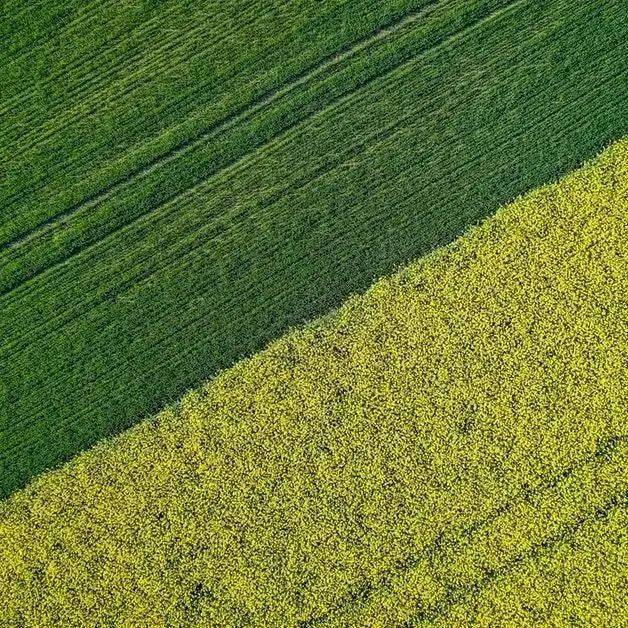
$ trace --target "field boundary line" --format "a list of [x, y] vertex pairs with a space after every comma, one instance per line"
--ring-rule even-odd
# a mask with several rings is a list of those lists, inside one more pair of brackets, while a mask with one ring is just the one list
[[[187, 321], [179, 327], [173, 330], [167, 335], [161, 338], [152, 348], [153, 353], [159, 351], [160, 346], [167, 348], [173, 343], [170, 342], [178, 333], [190, 331], [190, 328], [198, 327], [202, 321], [207, 316], [206, 312], [199, 316]], [[253, 312], [260, 312], [274, 297], [270, 297], [257, 305]], [[76, 425], [81, 419], [82, 414], [75, 414], [70, 421], [65, 424], [69, 426]], [[157, 364], [149, 371], [145, 373], [145, 377], [158, 373], [162, 367], [161, 364]], [[14, 441], [9, 450], [12, 453], [18, 450], [22, 443]], [[430, 218], [433, 212], [431, 211], [421, 216], [422, 220], [426, 220]], [[363, 226], [366, 231], [373, 227], [369, 221]], [[411, 200], [412, 196], [407, 196], [400, 200], [405, 203]], [[150, 280], [151, 274], [142, 278], [143, 283]], [[189, 252], [192, 254], [203, 246], [199, 245]], [[115, 389], [115, 393], [125, 389], [124, 385]], [[464, 164], [464, 167], [468, 167], [473, 161], [469, 161]], [[249, 286], [249, 291], [255, 290], [257, 286]], [[91, 410], [96, 404], [96, 402], [87, 409]], [[261, 348], [265, 347], [267, 343], [262, 343]], [[102, 299], [101, 303], [107, 300], [108, 297]], [[425, 188], [433, 187], [433, 185], [427, 185]], [[13, 423], [11, 427], [14, 428], [17, 424]], [[130, 290], [135, 286], [131, 283]], [[186, 359], [182, 357], [181, 359], [182, 363]], [[403, 226], [407, 225], [409, 221], [406, 221]], [[7, 431], [10, 435], [13, 432]], [[373, 221], [377, 218], [373, 216]], [[168, 265], [164, 265], [162, 270]], [[162, 318], [157, 322], [161, 322]]]
[[[507, 137], [509, 138], [492, 149], [497, 151], [521, 137], [523, 133], [528, 131], [538, 125], [531, 124], [516, 135]], [[143, 276], [141, 280], [142, 284], [150, 280], [152, 276], [166, 269], [172, 260], [166, 260], [162, 264]], [[209, 240], [204, 240], [195, 244], [192, 248], [188, 248], [185, 255], [181, 259], [194, 255], [195, 252], [208, 244], [213, 238]], [[33, 339], [29, 338], [15, 339], [9, 348], [13, 348], [21, 343], [23, 348], [29, 346], [31, 342], [35, 342], [44, 332], [40, 332], [39, 336]], [[120, 287], [119, 293], [125, 293], [135, 288], [138, 283], [136, 280], [129, 280]], [[54, 333], [59, 330], [64, 326], [71, 323], [75, 320], [89, 310], [86, 310], [71, 319], [65, 321], [52, 330], [46, 329], [45, 333]], [[472, 160], [467, 160], [451, 171], [453, 173], [463, 171], [475, 162]], [[104, 295], [90, 306], [90, 311], [100, 306], [110, 298], [110, 294]], [[431, 182], [418, 189], [419, 192], [424, 192], [438, 183]], [[550, 118], [558, 115], [558, 111], [554, 114], [547, 116], [537, 122], [541, 123]], [[331, 171], [343, 166], [347, 160], [344, 160], [329, 170]], [[576, 123], [589, 117], [586, 114], [576, 119]], [[613, 74], [606, 78], [605, 82], [612, 80], [618, 75]], [[587, 92], [576, 102], [580, 102], [586, 96], [590, 96], [592, 92]], [[377, 146], [380, 142], [376, 142], [375, 144], [366, 146], [365, 150], [369, 150], [373, 146]], [[432, 211], [426, 213], [422, 216], [424, 219], [432, 215]], [[391, 139], [394, 135], [383, 139], [382, 142]], [[351, 154], [348, 159], [350, 160], [356, 156]], [[404, 127], [395, 132], [397, 133], [402, 132]], [[570, 127], [563, 127], [563, 132]], [[407, 222], [402, 225], [407, 225]]]

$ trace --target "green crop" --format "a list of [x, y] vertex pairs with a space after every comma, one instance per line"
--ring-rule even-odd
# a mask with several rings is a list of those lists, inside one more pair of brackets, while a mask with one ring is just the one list
[[628, 131], [627, 75], [628, 35], [624, 1], [518, 0], [228, 0], [137, 2], [39, 0], [35, 5], [13, 0], [3, 3], [0, 126], [0, 495], [6, 495], [43, 470], [58, 465], [102, 437], [121, 431], [294, 327], [333, 309], [352, 293], [364, 291], [374, 280], [462, 234], [466, 228], [521, 193], [558, 178]]
[[519, 199], [458, 240], [375, 285], [327, 317], [270, 345], [265, 351], [243, 361], [156, 416], [82, 454], [58, 471], [46, 473], [0, 505], [0, 618], [11, 626], [335, 625], [388, 626], [402, 623], [448, 625], [621, 625], [625, 612], [628, 434], [628, 376], [625, 367], [628, 348], [627, 283], [628, 140], [622, 140], [581, 170]]

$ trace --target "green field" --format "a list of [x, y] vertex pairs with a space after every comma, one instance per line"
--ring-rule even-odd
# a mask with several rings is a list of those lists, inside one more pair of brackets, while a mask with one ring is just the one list
[[625, 368], [628, 345], [627, 287], [628, 142], [627, 138], [560, 182], [528, 193], [461, 238], [384, 280], [325, 318], [272, 344], [266, 350], [240, 363], [154, 417], [80, 455], [60, 470], [46, 473], [0, 504], [0, 616], [9, 626], [57, 626], [622, 626], [626, 608], [628, 497], [628, 373]]
[[53, 467], [104, 436], [120, 431], [294, 326], [321, 314], [398, 266], [445, 243], [508, 200], [575, 167], [612, 140], [628, 132], [628, 25], [623, 1], [456, 0], [426, 1], [300, 0], [123, 3], [101, 0], [92, 3], [8, 0], [1, 9], [0, 106], [0, 494], [7, 494], [47, 467]]

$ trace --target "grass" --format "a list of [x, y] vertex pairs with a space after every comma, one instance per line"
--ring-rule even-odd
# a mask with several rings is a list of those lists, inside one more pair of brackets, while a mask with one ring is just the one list
[[58, 471], [46, 473], [0, 505], [0, 617], [20, 625], [418, 625], [620, 625], [625, 609], [621, 583], [626, 578], [626, 554], [628, 434], [624, 415], [628, 401], [625, 216], [628, 209], [628, 141], [623, 139], [581, 170], [513, 202], [462, 238], [375, 285], [327, 317], [272, 344], [267, 350], [238, 364], [152, 419], [82, 454]]
[[[19, 3], [2, 77], [9, 86], [0, 124], [3, 177], [0, 266], [0, 490], [5, 496], [44, 469], [56, 466], [87, 446], [130, 425], [294, 326], [326, 312], [382, 275], [452, 239], [506, 201], [569, 170], [628, 130], [628, 105], [625, 97], [627, 24], [621, 2], [497, 0], [365, 3], [356, 1], [263, 3], [236, 1], [198, 8], [179, 2], [137, 8], [104, 1], [54, 21], [57, 4], [38, 3], [42, 24], [58, 24], [55, 38], [33, 41], [22, 33]], [[49, 54], [56, 41], [64, 42], [58, 55]]]

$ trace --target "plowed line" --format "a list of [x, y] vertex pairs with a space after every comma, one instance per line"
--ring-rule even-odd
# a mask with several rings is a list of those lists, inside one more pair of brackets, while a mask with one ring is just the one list
[[[342, 54], [337, 56], [300, 77], [285, 87], [273, 92], [252, 106], [224, 122], [214, 126], [196, 139], [187, 141], [164, 156], [159, 158], [141, 169], [132, 173], [118, 183], [109, 186], [106, 190], [59, 215], [4, 247], [11, 249], [40, 236], [62, 222], [66, 222], [72, 215], [105, 199], [129, 184], [133, 180], [147, 175], [162, 165], [168, 163], [204, 140], [248, 118], [329, 68], [334, 66], [404, 26], [419, 19], [419, 13], [405, 18], [395, 26], [388, 29]], [[466, 26], [440, 41], [435, 45], [413, 57], [389, 68], [382, 74], [373, 77], [361, 85], [355, 90], [333, 101], [314, 115], [320, 115], [347, 99], [354, 97], [375, 81], [387, 76], [396, 70], [404, 68], [426, 54], [442, 47], [466, 33], [470, 32], [487, 21], [527, 1], [528, 0], [511, 0], [506, 6], [490, 13], [472, 24]], [[47, 268], [39, 271], [17, 285], [0, 293], [0, 297], [4, 297], [38, 276], [64, 263], [79, 252], [75, 252], [71, 255], [63, 258]], [[158, 208], [154, 208], [136, 217], [105, 236], [109, 238], [120, 230], [133, 224], [149, 213], [153, 213]], [[165, 202], [171, 202], [188, 191], [183, 191]], [[305, 124], [312, 116], [298, 122], [295, 126]], [[93, 247], [100, 240], [87, 246], [81, 252]], [[279, 134], [289, 133], [293, 126]], [[238, 159], [245, 159], [247, 153]], [[430, 6], [439, 2], [435, 0]], [[234, 164], [228, 164], [228, 169]], [[273, 137], [271, 142], [277, 138]]]
[[[201, 225], [199, 230], [194, 228], [194, 237], [200, 244], [189, 249], [189, 240], [177, 241], [172, 248], [173, 252], [170, 258], [166, 258], [161, 266], [155, 268], [149, 275], [145, 275], [145, 279], [149, 279], [153, 274], [160, 271], [163, 267], [167, 266], [169, 261], [177, 250], [185, 249], [186, 255], [181, 256], [181, 260], [191, 254], [200, 246], [204, 246], [208, 243], [200, 240], [199, 236], [202, 232], [212, 228], [212, 225]], [[348, 159], [342, 159], [336, 164], [322, 166], [323, 168], [327, 168], [331, 171], [338, 167], [342, 167], [348, 160], [352, 159], [361, 152], [362, 148], [358, 150], [353, 149], [348, 154]], [[134, 278], [126, 282], [116, 289], [116, 294], [120, 294], [131, 288], [138, 286], [137, 280]], [[364, 147], [370, 150], [392, 137], [384, 134], [375, 144], [368, 144], [363, 142], [357, 146]], [[465, 162], [451, 172], [457, 172], [464, 171], [464, 167], [474, 162]], [[109, 296], [106, 296], [92, 305], [91, 309], [98, 307], [100, 304], [109, 299]], [[312, 174], [318, 179], [327, 172], [317, 173], [321, 168], [320, 165]], [[277, 199], [270, 199], [270, 201], [264, 201], [258, 210], [266, 207]], [[513, 136], [499, 146], [507, 145], [518, 138]], [[291, 186], [281, 193], [282, 196], [292, 191], [295, 184], [291, 184]], [[186, 204], [175, 207], [178, 213], [182, 213], [182, 210], [186, 208]], [[201, 185], [205, 185], [206, 181], [193, 188], [185, 193], [190, 194]], [[296, 185], [306, 185], [309, 183], [304, 180], [299, 180]], [[530, 124], [530, 128], [538, 124], [543, 121], [536, 120]], [[12, 349], [21, 339], [17, 339], [10, 344]], [[64, 321], [61, 325], [63, 326], [72, 322], [72, 319]], [[411, 113], [401, 118], [406, 119], [413, 117]], [[378, 131], [375, 137], [382, 134], [385, 130]], [[240, 169], [245, 167], [249, 164], [239, 164]], [[484, 154], [476, 155], [476, 159], [481, 158]], [[188, 219], [181, 225], [184, 229]], [[141, 267], [143, 260], [135, 266]], [[52, 333], [54, 332], [46, 329], [45, 333]], [[232, 218], [237, 218], [238, 214], [233, 214]], [[174, 204], [170, 201], [169, 205], [174, 208]], [[241, 215], [246, 210], [240, 210], [239, 213]], [[216, 219], [223, 219], [225, 216], [220, 216]], [[475, 129], [471, 129], [469, 133], [475, 132]], [[167, 215], [168, 214], [164, 214], [164, 219]], [[48, 319], [47, 323], [52, 322]], [[414, 123], [411, 127], [416, 126]], [[35, 338], [30, 341], [34, 342]], [[424, 191], [420, 189], [418, 192]], [[606, 80], [611, 80], [612, 77]], [[368, 142], [372, 141], [369, 138]], [[83, 315], [80, 312], [79, 316]], [[192, 229], [191, 226], [188, 231]]]
[[[608, 439], [594, 454], [566, 468], [560, 473], [542, 482], [532, 490], [522, 490], [509, 501], [500, 505], [487, 516], [471, 524], [452, 534], [445, 530], [429, 545], [417, 555], [410, 555], [398, 562], [396, 567], [389, 570], [373, 585], [369, 585], [367, 592], [363, 594], [364, 584], [351, 590], [335, 605], [322, 614], [301, 623], [304, 628], [324, 623], [338, 612], [345, 612], [357, 605], [356, 598], [360, 599], [361, 604], [372, 598], [385, 584], [391, 577], [406, 576], [421, 563], [432, 559], [440, 554], [446, 545], [450, 548], [455, 548], [489, 528], [502, 517], [518, 506], [555, 489], [581, 471], [591, 466], [606, 465], [622, 446], [628, 441], [628, 437], [620, 435]], [[415, 621], [433, 620], [468, 594], [475, 593], [489, 582], [481, 582], [468, 589], [456, 590], [442, 603], [435, 607], [426, 610], [409, 621], [408, 625]], [[534, 550], [537, 546], [547, 544], [545, 540], [507, 562], [505, 566], [495, 571], [491, 581], [500, 573], [507, 573], [511, 564], [518, 564], [523, 561], [519, 556], [525, 556]], [[606, 502], [615, 505], [620, 503], [615, 496]], [[581, 517], [577, 523], [565, 527], [570, 529], [583, 519]], [[627, 496], [622, 494], [624, 501]]]
[[[50, 38], [50, 33], [46, 32], [28, 43], [12, 52], [11, 54], [17, 55], [8, 64], [9, 67], [23, 58], [29, 56], [35, 51], [48, 45]], [[58, 32], [66, 30], [70, 31], [79, 26], [84, 22], [89, 20], [93, 16], [90, 12], [91, 7], [88, 6], [87, 10], [83, 11], [79, 16], [62, 25]], [[34, 7], [29, 7], [12, 18], [14, 20], [19, 19], [23, 13], [33, 13]], [[100, 6], [93, 4], [94, 14], [100, 11]], [[45, 0], [39, 3], [39, 7], [45, 4]], [[43, 44], [37, 43], [43, 40]]]
[[[30, 129], [28, 133], [20, 137], [21, 142], [15, 154], [20, 156], [43, 145], [50, 139], [73, 124], [77, 118], [77, 113], [82, 117], [87, 117], [105, 108], [115, 101], [123, 101], [145, 84], [137, 80], [148, 73], [154, 75], [172, 66], [172, 58], [167, 53], [176, 48], [182, 38], [186, 43], [191, 36], [202, 34], [209, 25], [202, 23], [184, 32], [179, 32], [171, 39], [162, 40], [162, 45], [147, 56], [141, 50], [133, 58], [123, 61], [127, 66], [139, 57], [143, 62], [134, 72], [126, 74], [116, 82], [106, 85], [107, 89], [114, 92], [104, 99], [99, 99], [101, 93], [97, 90], [78, 102], [74, 108], [68, 109], [61, 103], [50, 111], [49, 118], [57, 111], [64, 112], [61, 116], [49, 122], [47, 130], [42, 134], [41, 130], [46, 124]], [[66, 94], [66, 98], [71, 98], [74, 93], [84, 93], [90, 79], [98, 87], [105, 82], [114, 74], [125, 67], [122, 65], [115, 65], [104, 73], [98, 70], [85, 81], [75, 86]], [[244, 25], [254, 23], [266, 14], [255, 11], [257, 7], [253, 7], [251, 15], [242, 14], [237, 28], [223, 31], [212, 43], [216, 45], [228, 40]], [[208, 53], [208, 50], [201, 50], [181, 60], [188, 62]], [[36, 111], [29, 121], [20, 121], [22, 125], [30, 127], [30, 123], [38, 117]], [[219, 26], [209, 27], [208, 36], [212, 36]], [[187, 49], [183, 44], [177, 52], [182, 55]], [[194, 47], [196, 40], [191, 40], [188, 47]], [[92, 108], [85, 110], [87, 103], [92, 103]], [[123, 84], [123, 89], [112, 89]], [[29, 143], [35, 138], [35, 143]]]
[[[103, 67], [97, 56], [104, 50], [111, 54], [123, 43], [128, 43], [127, 38], [129, 33], [134, 33], [138, 36], [154, 27], [158, 30], [162, 28], [166, 18], [179, 8], [174, 3], [166, 12], [155, 15], [145, 22], [131, 25], [123, 30], [112, 39], [104, 42], [92, 51], [92, 56], [75, 58], [39, 83], [40, 86], [49, 86], [62, 77], [66, 80], [73, 74], [79, 75], [80, 71], [84, 68], [90, 68], [90, 72], [83, 81], [72, 87], [72, 91], [65, 93], [66, 98], [79, 91], [80, 87], [86, 85], [89, 79], [99, 79], [106, 78], [109, 74], [101, 74]], [[34, 90], [27, 91], [13, 96], [0, 107], [0, 114], [7, 112], [10, 108], [27, 100], [32, 96]], [[145, 60], [141, 51], [126, 59], [122, 59], [118, 56], [109, 60], [115, 64], [108, 68], [107, 72], [111, 73], [123, 63], [127, 64], [140, 57]], [[174, 34], [168, 30], [168, 35], [160, 40], [162, 46], [180, 37], [180, 32]], [[191, 28], [183, 33], [186, 37], [205, 27], [204, 23]], [[160, 50], [155, 48], [147, 59], [151, 59]], [[250, 10], [250, 4], [242, 7], [241, 12]], [[96, 64], [94, 68], [89, 67], [90, 63]], [[57, 109], [64, 109], [61, 103]], [[219, 24], [213, 28], [219, 28]], [[93, 72], [99, 72], [94, 76]]]
[[461, 589], [447, 596], [442, 603], [414, 616], [406, 622], [403, 626], [413, 626], [427, 621], [431, 622], [444, 615], [455, 606], [471, 596], [476, 596], [489, 586], [492, 582], [510, 575], [520, 566], [537, 558], [546, 552], [553, 550], [561, 544], [567, 542], [580, 532], [586, 525], [597, 522], [606, 520], [615, 510], [628, 508], [628, 491], [624, 491], [615, 495], [591, 513], [585, 514], [572, 524], [567, 524], [557, 533], [535, 544], [530, 548], [509, 560], [501, 567], [488, 573], [480, 580], [469, 587]]
[[75, 214], [104, 200], [136, 179], [146, 176], [155, 170], [191, 150], [204, 141], [250, 118], [261, 110], [294, 91], [294, 90], [374, 44], [390, 36], [424, 16], [427, 10], [438, 5], [441, 0], [431, 0], [417, 12], [412, 12], [388, 27], [377, 31], [340, 54], [334, 53], [312, 68], [307, 69], [283, 85], [268, 92], [251, 104], [237, 110], [230, 116], [216, 122], [198, 136], [189, 138], [180, 143], [167, 153], [157, 157], [144, 166], [131, 172], [123, 178], [105, 187], [102, 191], [92, 195], [80, 203], [71, 207], [18, 237], [12, 241], [3, 245], [0, 251], [14, 248], [34, 239], [51, 230], [59, 223], [65, 222]]
[[[159, 354], [164, 348], [168, 348], [172, 346], [174, 340], [182, 333], [187, 332], [195, 325], [200, 324], [208, 315], [207, 311], [199, 316], [190, 320], [178, 327], [169, 326], [169, 334], [161, 339], [151, 347], [152, 353]], [[496, 146], [492, 147], [490, 152], [498, 152], [507, 145], [511, 143], [515, 143], [529, 131], [523, 128], [517, 136], [510, 136], [507, 140]], [[436, 182], [431, 182], [422, 187], [418, 192], [414, 190], [398, 202], [411, 202], [414, 197], [419, 193], [424, 193], [431, 188], [438, 184]], [[474, 164], [477, 159], [481, 159], [485, 154], [480, 152], [480, 154], [451, 171], [451, 173], [463, 172]], [[184, 257], [191, 257], [196, 250], [208, 246], [212, 240], [200, 243], [188, 251]], [[277, 303], [276, 295], [272, 295], [264, 302], [250, 313], [253, 314], [270, 303]], [[436, 207], [420, 217], [422, 221], [429, 221], [438, 210], [440, 208]], [[248, 287], [249, 292], [241, 292], [240, 295], [245, 300], [250, 293], [259, 291], [260, 284]], [[361, 230], [367, 232], [371, 232], [374, 226], [372, 222], [377, 217], [373, 217], [370, 222], [367, 221], [363, 223]], [[153, 275], [170, 265], [164, 262], [162, 268], [150, 273], [143, 278], [142, 282], [145, 283], [150, 280]], [[144, 375], [148, 376], [156, 374], [161, 369], [161, 364], [157, 364]], [[72, 425], [81, 419], [81, 414], [76, 414], [73, 420], [66, 423]], [[575, 121], [576, 125], [588, 118], [586, 112], [583, 116]], [[134, 281], [129, 282], [131, 290], [136, 288], [141, 285]], [[120, 378], [117, 371], [116, 376], [104, 381], [114, 381]], [[120, 386], [113, 389], [117, 392], [122, 391], [126, 386]], [[575, 124], [573, 120], [563, 128], [570, 128]], [[296, 266], [302, 262], [301, 257], [294, 262], [293, 266]], [[105, 296], [95, 307], [96, 307], [110, 298]], [[156, 325], [165, 320], [166, 315], [156, 321]], [[399, 227], [402, 229], [408, 225], [408, 220]], [[97, 401], [87, 409], [92, 410], [97, 404]], [[50, 376], [56, 376], [59, 372], [53, 372]], [[539, 125], [531, 124], [529, 128], [533, 128]], [[204, 285], [200, 285], [199, 290], [204, 289]], [[414, 216], [412, 220], [416, 221], [418, 217]], [[268, 254], [272, 256], [273, 252], [269, 250]], [[553, 116], [546, 116], [543, 121], [547, 119]], [[403, 176], [406, 172], [402, 172], [399, 176]], [[20, 424], [16, 424], [12, 426], [15, 428]], [[17, 449], [17, 447], [12, 447], [12, 451]], [[609, 82], [614, 77], [609, 77]], [[289, 267], [286, 272], [291, 272]], [[555, 116], [561, 112], [555, 112]], [[373, 242], [379, 242], [378, 238]], [[232, 325], [226, 328], [231, 329]], [[384, 186], [380, 186], [376, 191]], [[144, 354], [148, 356], [153, 354]], [[22, 422], [27, 421], [24, 418]]]

